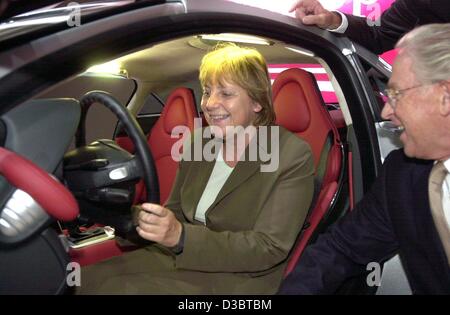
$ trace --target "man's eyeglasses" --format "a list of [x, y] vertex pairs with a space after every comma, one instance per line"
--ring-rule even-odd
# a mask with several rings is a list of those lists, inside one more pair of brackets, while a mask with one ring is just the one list
[[426, 85], [428, 84], [421, 84], [423, 85], [419, 85], [408, 88], [403, 89], [399, 90], [390, 88], [385, 89], [383, 93], [383, 97], [384, 95], [387, 99], [386, 101], [395, 109], [398, 100], [401, 95], [405, 92], [409, 90], [415, 89]]

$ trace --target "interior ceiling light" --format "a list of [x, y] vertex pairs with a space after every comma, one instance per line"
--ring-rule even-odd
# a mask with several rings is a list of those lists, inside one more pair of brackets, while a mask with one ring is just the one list
[[121, 64], [115, 61], [110, 61], [112, 62], [109, 62], [92, 66], [85, 71], [89, 73], [102, 74], [108, 74], [121, 76], [126, 77], [128, 77], [128, 73], [127, 73], [126, 69], [122, 68]]
[[287, 46], [285, 48], [291, 51], [304, 55], [311, 57], [314, 57], [314, 53], [310, 51], [298, 48], [295, 48]]
[[197, 37], [204, 41], [223, 42], [230, 42], [241, 43], [261, 45], [273, 45], [274, 43], [268, 40], [256, 36], [239, 34], [229, 33], [222, 33], [220, 34], [206, 34], [198, 35]]

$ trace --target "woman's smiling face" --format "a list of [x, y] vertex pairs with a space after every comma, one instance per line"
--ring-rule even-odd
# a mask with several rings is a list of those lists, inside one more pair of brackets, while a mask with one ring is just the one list
[[239, 126], [246, 127], [253, 124], [254, 121], [258, 112], [262, 110], [261, 105], [252, 100], [245, 89], [238, 85], [232, 82], [223, 80], [215, 80], [203, 86], [203, 94], [201, 104], [202, 110], [209, 125], [213, 127], [213, 129], [220, 128], [224, 138], [226, 135], [226, 131], [227, 127], [232, 127]]

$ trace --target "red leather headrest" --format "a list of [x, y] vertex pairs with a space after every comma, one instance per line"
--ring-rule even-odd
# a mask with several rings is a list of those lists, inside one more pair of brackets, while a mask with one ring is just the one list
[[170, 95], [167, 100], [161, 116], [163, 123], [164, 130], [167, 134], [171, 134], [174, 127], [179, 126], [187, 126], [192, 131], [194, 127], [193, 123], [195, 117], [190, 109], [195, 108], [195, 100], [192, 91], [187, 88], [181, 87], [175, 89]]
[[324, 105], [321, 93], [318, 87], [313, 74], [298, 68], [292, 68], [284, 71], [278, 75], [273, 84], [273, 100], [276, 117], [276, 123], [286, 128], [309, 143], [313, 152], [315, 165], [317, 170], [327, 138], [332, 131], [335, 141], [340, 138], [338, 132], [332, 121], [330, 115]]
[[272, 87], [273, 93], [274, 106], [277, 118], [276, 123], [283, 126], [292, 132], [297, 133], [305, 131], [309, 126], [311, 122], [311, 107], [318, 106], [322, 106], [322, 100], [313, 77], [310, 73], [298, 68], [293, 68], [284, 71], [277, 77]]

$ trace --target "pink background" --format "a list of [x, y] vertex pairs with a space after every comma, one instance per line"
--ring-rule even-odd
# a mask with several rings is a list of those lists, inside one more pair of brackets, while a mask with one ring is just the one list
[[[365, 17], [374, 11], [374, 5], [366, 5], [362, 2], [373, 2], [375, 1], [370, 1], [364, 0], [356, 2], [351, 0], [349, 1], [345, 1], [345, 4], [338, 9], [339, 10], [345, 13], [356, 14], [358, 9], [360, 10], [360, 14], [357, 14]], [[385, 10], [390, 7], [394, 0], [377, 0], [375, 3], [379, 5], [381, 12]], [[394, 50], [385, 53], [380, 56], [388, 62], [388, 63], [392, 64], [394, 58], [395, 58], [396, 54]]]
[[[349, 13], [354, 15], [369, 16], [373, 17], [377, 12], [381, 13], [385, 10], [390, 7], [395, 0], [320, 0], [323, 6], [330, 10], [338, 10], [345, 13]], [[279, 65], [281, 64], [271, 64], [269, 67], [269, 73], [273, 81], [282, 70], [295, 67], [301, 68], [313, 73], [317, 81], [323, 96], [325, 103], [337, 103], [337, 99], [329, 81], [329, 79], [323, 68], [317, 65], [301, 64]], [[291, 16], [295, 14], [287, 12], [297, 0], [228, 0], [235, 2], [268, 10]], [[391, 64], [396, 56], [396, 52], [392, 50], [381, 55], [381, 57]]]

